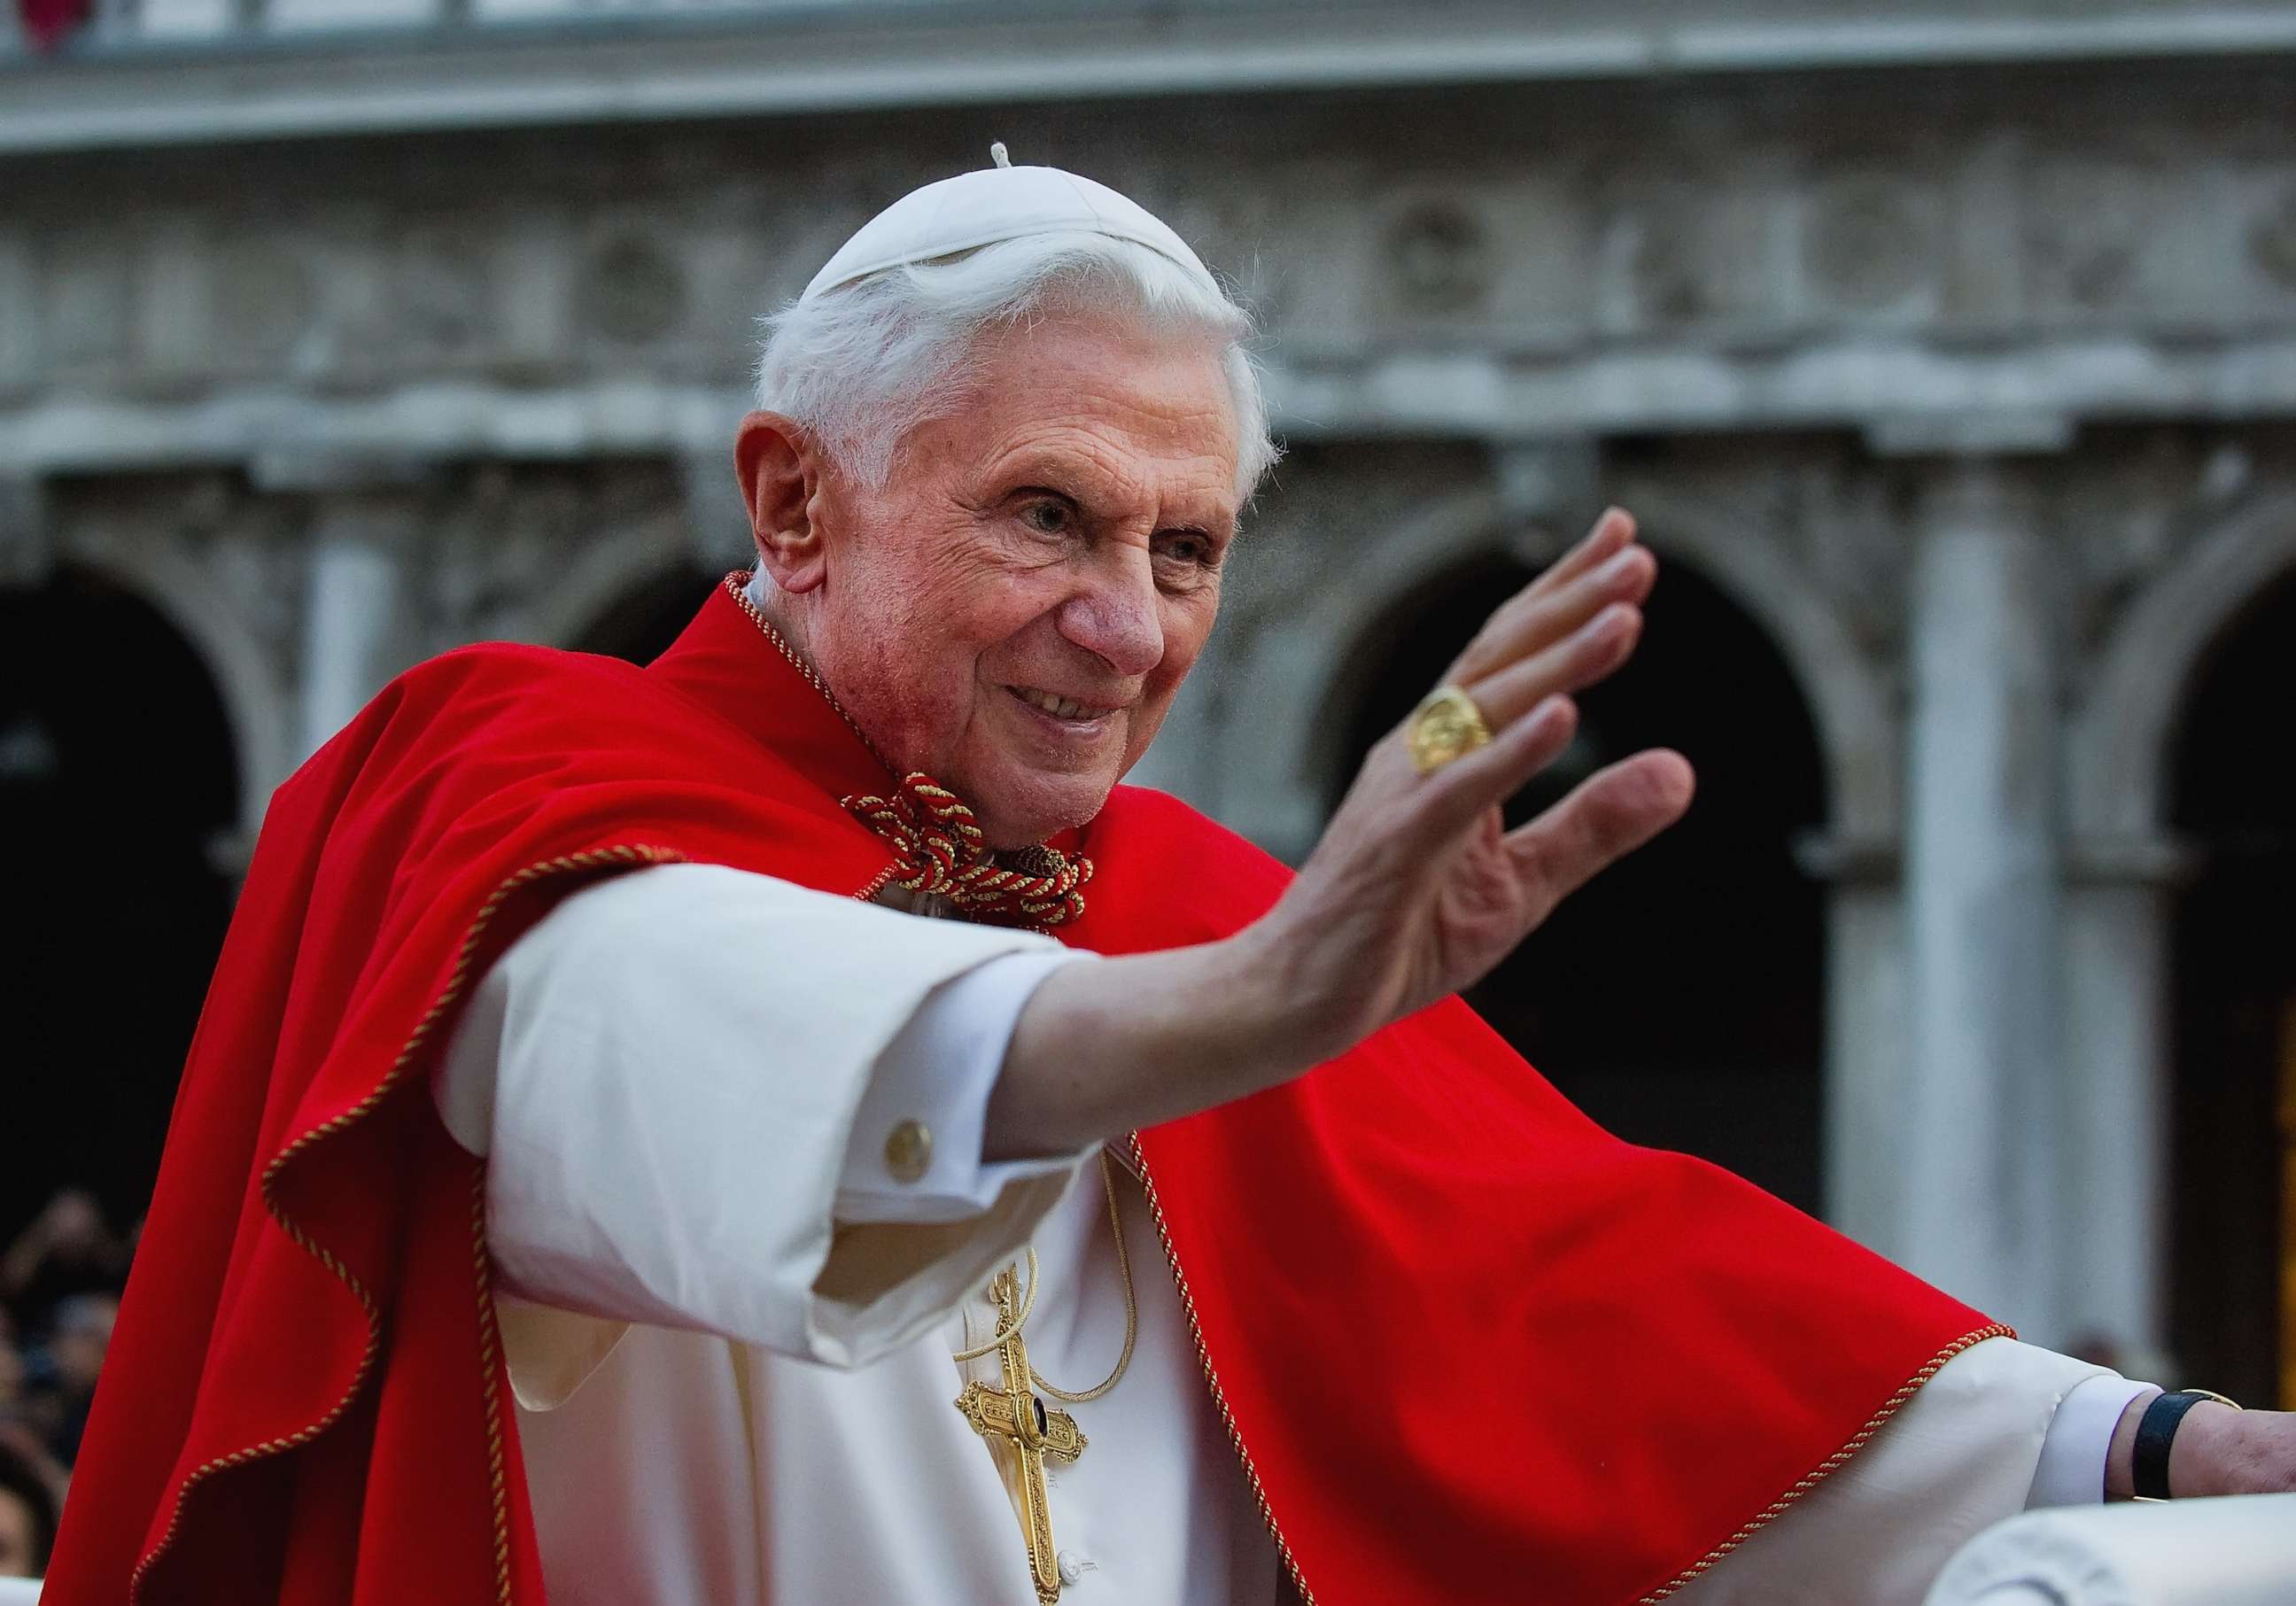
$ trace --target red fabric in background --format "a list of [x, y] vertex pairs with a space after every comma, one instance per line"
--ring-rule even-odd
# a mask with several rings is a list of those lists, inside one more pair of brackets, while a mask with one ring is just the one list
[[[44, 1601], [85, 1606], [144, 1602], [534, 1603], [544, 1597], [480, 1239], [482, 1166], [445, 1136], [424, 1086], [471, 979], [555, 897], [591, 878], [672, 857], [734, 865], [846, 895], [874, 884], [890, 858], [835, 803], [887, 777], [846, 726], [721, 592], [653, 667], [499, 645], [455, 652], [403, 676], [275, 797], [185, 1070], [155, 1201], [95, 1405]], [[1632, 1601], [1693, 1565], [1824, 1462], [1984, 1320], [1767, 1196], [1696, 1161], [1620, 1144], [1580, 1117], [1456, 1001], [1424, 1012], [1288, 1087], [1143, 1135], [1143, 1151], [1218, 1387], [1280, 1530], [1316, 1598], [1332, 1606], [1400, 1602]], [[1099, 870], [1071, 941], [1116, 953], [1204, 940], [1251, 920], [1281, 892], [1282, 866], [1168, 798], [1121, 788], [1084, 840]]]
[[85, 21], [89, 12], [89, 0], [16, 0], [20, 28], [34, 49], [43, 51], [60, 42], [63, 36]]

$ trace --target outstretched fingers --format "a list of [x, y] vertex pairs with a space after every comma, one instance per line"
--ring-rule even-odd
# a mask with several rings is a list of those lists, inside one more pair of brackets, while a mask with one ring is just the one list
[[1648, 550], [1628, 541], [1601, 543], [1588, 549], [1597, 560], [1564, 576], [1559, 566], [1501, 605], [1455, 661], [1447, 678], [1463, 684], [1494, 675], [1567, 637], [1605, 607], [1620, 604], [1638, 605], [1646, 599], [1656, 578], [1656, 561]]
[[1694, 774], [1683, 756], [1668, 750], [1648, 750], [1603, 768], [1538, 817], [1509, 832], [1504, 840], [1538, 919], [1603, 869], [1644, 845], [1683, 816], [1694, 792]]
[[1533, 595], [1543, 594], [1573, 580], [1621, 550], [1635, 538], [1637, 525], [1630, 513], [1614, 505], [1603, 511], [1585, 537], [1546, 569], [1527, 589]]
[[1468, 684], [1465, 688], [1494, 730], [1533, 709], [1549, 695], [1578, 692], [1611, 675], [1628, 660], [1640, 639], [1644, 620], [1640, 608], [1630, 602], [1611, 602], [1564, 638], [1480, 680]]
[[1567, 748], [1577, 728], [1577, 709], [1570, 698], [1550, 696], [1519, 717], [1496, 726], [1490, 743], [1423, 778], [1424, 811], [1431, 837], [1453, 839], [1478, 817], [1513, 795]]

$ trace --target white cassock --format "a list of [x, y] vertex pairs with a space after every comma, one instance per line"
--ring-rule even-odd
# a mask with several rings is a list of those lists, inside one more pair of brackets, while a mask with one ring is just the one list
[[[1071, 1392], [1100, 1382], [1122, 1348], [1124, 1293], [1095, 1154], [984, 1165], [981, 1123], [1013, 1022], [1032, 987], [1058, 963], [1091, 961], [1032, 934], [909, 916], [725, 867], [670, 865], [634, 873], [572, 896], [494, 963], [452, 1039], [436, 1094], [450, 1132], [488, 1161], [488, 1230], [544, 1569], [555, 1606], [1029, 1606], [1036, 1600], [1016, 1512], [988, 1447], [952, 1405], [965, 1380], [998, 1381], [997, 1360], [952, 1360], [992, 1331], [984, 1282], [1033, 1243], [1043, 1282], [1023, 1335], [1036, 1371]], [[1685, 1605], [1916, 1602], [1948, 1554], [1981, 1527], [2025, 1507], [2099, 1501], [2112, 1428], [2142, 1385], [2035, 1347], [1994, 1339], [1948, 1362], [1848, 1465], [1674, 1598]], [[1049, 1476], [1052, 1525], [1071, 1606], [1273, 1606], [1283, 1595], [1278, 1559], [1218, 1418], [1139, 1187], [1119, 1170], [1119, 1197], [1139, 1312], [1136, 1355], [1115, 1390], [1071, 1410], [1090, 1447]], [[886, 1140], [909, 1120], [931, 1132], [930, 1165], [914, 1182], [892, 1176]]]

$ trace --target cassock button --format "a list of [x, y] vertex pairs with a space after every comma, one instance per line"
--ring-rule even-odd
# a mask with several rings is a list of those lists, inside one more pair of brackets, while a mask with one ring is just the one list
[[931, 1160], [931, 1137], [928, 1127], [919, 1120], [905, 1119], [894, 1127], [885, 1141], [884, 1158], [888, 1172], [897, 1182], [914, 1184], [925, 1176]]

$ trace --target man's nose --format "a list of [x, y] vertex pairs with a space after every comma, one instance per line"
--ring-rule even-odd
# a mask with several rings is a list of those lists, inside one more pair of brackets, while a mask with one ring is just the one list
[[1146, 553], [1128, 553], [1097, 569], [1087, 584], [1062, 606], [1057, 619], [1065, 638], [1099, 657], [1117, 673], [1128, 676], [1144, 676], [1160, 663], [1164, 654], [1164, 638], [1151, 561]]

